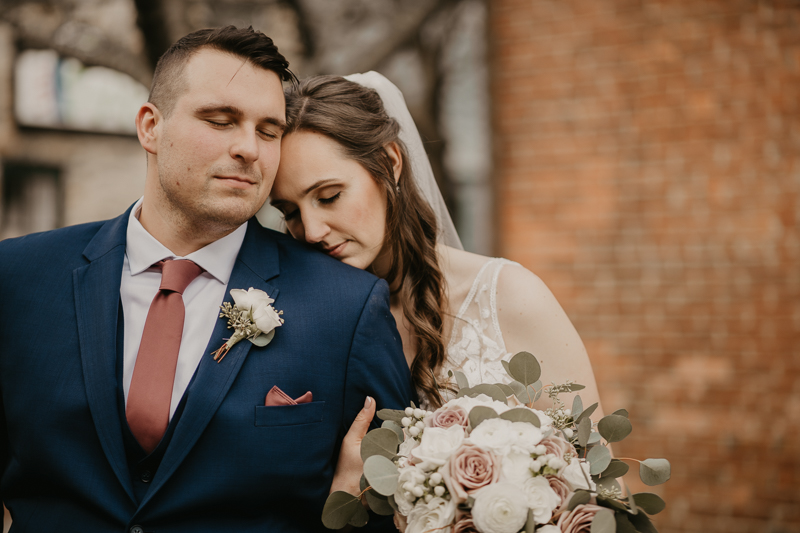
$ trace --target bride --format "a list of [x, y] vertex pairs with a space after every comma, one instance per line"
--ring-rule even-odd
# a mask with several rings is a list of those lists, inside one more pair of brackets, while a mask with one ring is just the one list
[[[471, 385], [510, 381], [501, 362], [520, 350], [533, 353], [541, 363], [544, 383], [562, 383], [570, 380], [587, 386], [581, 393], [584, 406], [600, 400], [594, 376], [582, 340], [551, 292], [538, 277], [517, 263], [505, 259], [485, 257], [464, 251], [436, 184], [422, 142], [399, 89], [379, 73], [371, 72], [346, 77], [320, 76], [309, 78], [287, 91], [287, 126], [282, 141], [280, 165], [271, 194], [271, 203], [283, 213], [287, 229], [294, 238], [304, 240], [345, 263], [369, 271], [390, 283], [391, 307], [421, 404], [430, 408], [441, 406], [453, 389], [448, 370], [462, 371]], [[344, 441], [333, 489], [347, 490], [357, 495], [361, 468], [359, 444], [374, 414], [375, 404], [369, 398]]]

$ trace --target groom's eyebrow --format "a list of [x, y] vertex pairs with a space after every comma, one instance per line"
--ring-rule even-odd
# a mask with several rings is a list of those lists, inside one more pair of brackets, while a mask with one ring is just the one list
[[[240, 118], [246, 114], [240, 108], [230, 105], [210, 105], [198, 109], [196, 113], [203, 115], [208, 115], [218, 113], [224, 114]], [[283, 131], [285, 129], [286, 125], [285, 121], [270, 116], [261, 118], [258, 122], [271, 124], [279, 128]]]

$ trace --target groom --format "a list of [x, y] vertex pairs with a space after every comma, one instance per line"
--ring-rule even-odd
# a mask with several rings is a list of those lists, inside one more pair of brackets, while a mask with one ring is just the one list
[[[13, 515], [14, 531], [156, 533], [322, 531], [321, 512], [331, 481], [341, 438], [369, 395], [382, 407], [402, 408], [412, 395], [409, 374], [388, 304], [386, 283], [259, 225], [253, 217], [267, 197], [276, 173], [285, 118], [282, 83], [294, 77], [268, 36], [232, 27], [190, 33], [170, 48], [156, 68], [150, 100], [136, 116], [138, 135], [148, 157], [144, 196], [118, 218], [0, 242], [0, 496]], [[240, 340], [219, 363], [210, 356], [233, 332], [219, 315], [221, 302], [231, 302], [231, 289], [264, 290], [284, 320], [266, 347]]]

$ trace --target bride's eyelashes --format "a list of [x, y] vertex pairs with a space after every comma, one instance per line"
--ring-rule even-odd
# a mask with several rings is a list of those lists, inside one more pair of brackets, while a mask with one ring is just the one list
[[327, 204], [331, 204], [337, 200], [340, 196], [341, 195], [341, 191], [330, 197], [326, 198], [319, 198], [318, 201], [319, 203], [327, 205]]

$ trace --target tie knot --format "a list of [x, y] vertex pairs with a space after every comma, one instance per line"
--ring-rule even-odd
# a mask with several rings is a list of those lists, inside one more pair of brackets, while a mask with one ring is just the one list
[[199, 275], [203, 272], [203, 269], [191, 260], [165, 260], [161, 262], [162, 276], [160, 290], [166, 290], [176, 292], [182, 294], [188, 285]]

